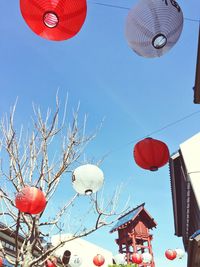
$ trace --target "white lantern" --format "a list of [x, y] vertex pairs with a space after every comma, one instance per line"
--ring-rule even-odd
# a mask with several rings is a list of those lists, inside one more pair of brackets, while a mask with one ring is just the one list
[[123, 264], [121, 265], [126, 264], [126, 262], [125, 255], [123, 254], [118, 254], [114, 256], [114, 260], [116, 264]]
[[72, 180], [73, 188], [80, 194], [84, 194], [88, 195], [96, 192], [102, 187], [104, 179], [104, 175], [101, 169], [95, 165], [89, 164], [85, 164], [87, 165], [83, 165], [75, 169], [73, 173]]
[[73, 255], [70, 257], [69, 264], [70, 266], [73, 267], [77, 267], [81, 266], [82, 262], [82, 259], [77, 255]]
[[147, 252], [143, 253], [142, 252], [143, 263], [151, 263], [151, 262], [153, 258], [151, 254]]
[[175, 249], [175, 250], [177, 254], [177, 256], [175, 256], [179, 259], [182, 259], [184, 257], [185, 253], [183, 250], [178, 248], [179, 249]]
[[140, 0], [129, 12], [127, 17], [126, 24], [125, 33], [128, 44], [138, 55], [149, 58], [161, 56], [169, 50], [175, 45], [179, 38], [181, 34], [183, 26], [183, 14], [179, 5], [175, 0]]

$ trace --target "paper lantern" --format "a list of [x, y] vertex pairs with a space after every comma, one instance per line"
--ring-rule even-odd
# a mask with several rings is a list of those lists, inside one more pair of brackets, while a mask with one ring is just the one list
[[104, 264], [105, 260], [105, 259], [102, 255], [98, 254], [93, 258], [93, 261], [94, 265], [98, 266], [102, 266]]
[[165, 254], [166, 258], [170, 260], [174, 260], [176, 258], [177, 254], [175, 250], [167, 249], [169, 250], [166, 250]]
[[85, 20], [86, 16], [87, 9], [86, 0], [20, 0], [20, 5], [21, 13], [24, 19], [33, 32], [40, 36], [49, 40], [60, 41], [68, 39], [76, 35], [80, 30]]
[[182, 249], [176, 248], [178, 249], [175, 249], [176, 254], [177, 254], [176, 258], [181, 259], [184, 257], [185, 253]]
[[45, 267], [56, 267], [57, 265], [56, 266], [57, 262], [57, 260], [54, 256], [53, 258], [47, 259], [47, 261], [45, 263]]
[[142, 263], [143, 259], [141, 254], [137, 253], [133, 253], [132, 256], [132, 262], [138, 264]]
[[163, 166], [168, 162], [169, 158], [169, 151], [167, 146], [164, 142], [151, 138], [145, 138], [137, 143], [134, 148], [134, 158], [137, 165], [144, 169], [149, 169], [147, 170], [155, 171], [159, 168]]
[[71, 252], [69, 250], [65, 250], [63, 254], [62, 260], [62, 264], [63, 262], [66, 266], [69, 262], [71, 257]]
[[33, 187], [25, 186], [21, 191], [17, 193], [15, 200], [16, 207], [22, 212], [33, 214], [37, 214], [41, 212], [45, 209], [46, 203], [46, 199], [43, 192], [39, 189], [35, 187]]
[[143, 263], [151, 263], [153, 258], [151, 254], [147, 252], [143, 253], [142, 254]]
[[175, 0], [140, 0], [129, 12], [127, 17], [126, 24], [125, 33], [128, 44], [138, 55], [149, 58], [154, 57], [158, 57], [162, 55], [172, 48], [178, 40], [182, 31], [183, 25], [183, 14], [181, 8]]
[[75, 169], [72, 176], [72, 184], [74, 189], [80, 194], [89, 194], [97, 192], [102, 186], [103, 185], [104, 177], [102, 170], [95, 165], [89, 164], [85, 164], [87, 165], [83, 165]]
[[3, 260], [0, 256], [0, 267], [4, 266], [3, 265]]
[[77, 267], [81, 266], [82, 262], [82, 259], [77, 255], [73, 255], [70, 257], [69, 264], [70, 266], [73, 267]]
[[114, 256], [114, 260], [116, 264], [120, 265], [124, 265], [126, 262], [125, 255], [123, 254], [118, 254]]

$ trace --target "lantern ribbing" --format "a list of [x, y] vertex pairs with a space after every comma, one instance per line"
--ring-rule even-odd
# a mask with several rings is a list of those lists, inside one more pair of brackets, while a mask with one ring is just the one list
[[149, 58], [154, 57], [159, 57], [168, 51], [175, 45], [179, 38], [182, 31], [183, 25], [183, 15], [180, 7], [175, 0], [140, 0], [129, 12], [127, 17], [125, 33], [128, 44], [138, 55]]
[[20, 5], [21, 13], [28, 26], [38, 35], [46, 39], [56, 41], [60, 41], [68, 39], [76, 35], [80, 30], [84, 22], [86, 17], [87, 7], [86, 0], [20, 0]]

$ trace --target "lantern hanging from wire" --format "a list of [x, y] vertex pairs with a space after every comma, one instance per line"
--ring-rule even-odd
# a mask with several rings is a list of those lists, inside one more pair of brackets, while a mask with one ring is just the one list
[[86, 0], [20, 0], [20, 5], [21, 13], [24, 19], [33, 32], [42, 37], [46, 39], [56, 41], [60, 41], [68, 39], [76, 35], [80, 30], [84, 22], [86, 17], [87, 7]]
[[15, 200], [16, 207], [22, 212], [28, 213], [31, 214], [37, 214], [41, 212], [45, 209], [46, 203], [46, 199], [44, 193], [39, 189], [35, 187], [33, 187], [25, 186], [21, 191], [17, 193]]
[[69, 262], [71, 257], [71, 251], [67, 250], [65, 250], [62, 257], [62, 262], [64, 265], [68, 265]]
[[3, 265], [3, 260], [0, 256], [0, 267], [4, 266]]
[[152, 256], [153, 255], [147, 252], [146, 252], [142, 253], [143, 264], [144, 263], [151, 263], [153, 258]]
[[165, 251], [165, 254], [166, 258], [170, 260], [174, 260], [176, 258], [177, 254], [175, 250], [174, 250], [169, 249]]
[[176, 248], [178, 249], [175, 249], [176, 254], [177, 254], [176, 258], [178, 259], [182, 259], [184, 257], [185, 253], [182, 249]]
[[140, 141], [135, 145], [134, 150], [133, 152], [135, 161], [137, 165], [144, 169], [149, 169], [147, 170], [155, 171], [159, 168], [163, 166], [168, 162], [169, 158], [169, 151], [167, 145], [163, 142], [162, 141], [151, 138], [148, 137]]
[[83, 194], [88, 195], [96, 192], [102, 187], [104, 179], [104, 175], [101, 169], [95, 165], [91, 164], [87, 164], [80, 166], [74, 170], [72, 177], [72, 183], [73, 187], [79, 194]]
[[82, 259], [77, 255], [73, 255], [70, 257], [69, 264], [70, 266], [73, 267], [77, 267], [81, 266], [82, 262]]
[[114, 259], [115, 263], [119, 265], [124, 265], [126, 262], [125, 255], [120, 253], [116, 255], [115, 254]]
[[143, 258], [141, 254], [137, 253], [133, 253], [132, 256], [132, 262], [136, 264], [141, 264], [143, 260]]
[[48, 259], [47, 260], [45, 263], [45, 267], [56, 267], [57, 265], [57, 261], [56, 257], [50, 257], [52, 258]]
[[93, 258], [93, 261], [94, 265], [98, 266], [102, 266], [104, 264], [105, 260], [105, 259], [102, 255], [98, 254]]
[[149, 58], [156, 57], [160, 57], [174, 46], [178, 40], [181, 34], [183, 26], [183, 14], [181, 8], [175, 0], [141, 0], [129, 11], [126, 22], [125, 33], [128, 44], [138, 55]]

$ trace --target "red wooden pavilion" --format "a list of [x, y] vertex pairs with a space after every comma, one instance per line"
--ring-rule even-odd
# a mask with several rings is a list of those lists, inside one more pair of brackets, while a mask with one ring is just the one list
[[[117, 224], [109, 232], [112, 233], [118, 230], [118, 239], [116, 239], [116, 243], [118, 244], [119, 248], [119, 253], [126, 254], [128, 264], [131, 263], [131, 257], [133, 253], [142, 253], [146, 252], [150, 253], [153, 258], [153, 253], [151, 241], [152, 241], [153, 237], [149, 230], [157, 226], [157, 224], [147, 211], [146, 211], [144, 207], [145, 203], [143, 203], [122, 216], [118, 220]], [[154, 258], [151, 263], [142, 263], [137, 266], [141, 267], [155, 267]]]

